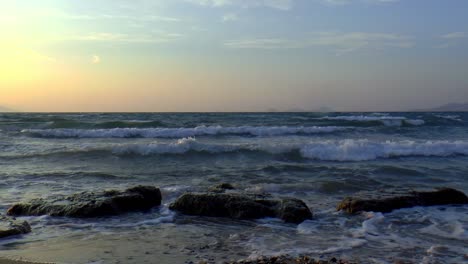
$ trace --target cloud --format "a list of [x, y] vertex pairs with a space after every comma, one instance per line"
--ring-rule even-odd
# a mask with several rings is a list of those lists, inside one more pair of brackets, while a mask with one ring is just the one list
[[355, 3], [366, 3], [377, 4], [390, 3], [394, 3], [399, 1], [401, 0], [318, 0], [326, 4], [331, 5], [345, 5]]
[[91, 63], [94, 64], [98, 64], [102, 61], [101, 60], [100, 56], [97, 55], [93, 55], [91, 58]]
[[263, 2], [264, 3], [262, 4], [268, 7], [277, 9], [282, 10], [287, 10], [291, 9], [293, 5], [293, 1], [291, 0], [264, 0], [259, 2]]
[[206, 6], [216, 7], [230, 5], [234, 1], [230, 0], [186, 0], [186, 2], [188, 2], [199, 5]]
[[222, 20], [223, 22], [227, 22], [236, 21], [238, 20], [238, 18], [237, 14], [233, 13], [230, 13], [223, 15]]
[[153, 21], [172, 22], [178, 22], [181, 20], [175, 17], [152, 15], [127, 15], [107, 13], [81, 14], [69, 13], [62, 10], [57, 9], [53, 8], [39, 8], [41, 9], [33, 10], [35, 11], [27, 16], [43, 17], [63, 19], [72, 20], [116, 20], [139, 21], [144, 21], [149, 22]]
[[79, 20], [99, 20], [103, 19], [114, 20], [119, 20], [140, 21], [144, 21], [148, 22], [153, 21], [174, 22], [178, 22], [181, 20], [179, 19], [174, 17], [158, 16], [136, 16], [116, 15], [108, 14], [86, 15], [78, 15], [62, 13], [63, 14], [58, 15], [58, 17], [66, 19]]
[[293, 0], [186, 0], [184, 1], [203, 6], [214, 7], [235, 6], [244, 8], [265, 7], [281, 10], [290, 10], [293, 4]]
[[73, 36], [65, 39], [65, 40], [86, 41], [112, 42], [140, 43], [164, 43], [174, 41], [179, 39], [183, 37], [183, 35], [176, 33], [170, 33], [162, 31], [156, 31], [152, 34], [138, 35], [133, 35], [118, 33], [106, 33], [108, 32], [100, 33], [89, 33], [91, 34]]
[[468, 33], [467, 35], [465, 32], [454, 32], [450, 33], [440, 36], [441, 38], [446, 39], [460, 39], [468, 37]]
[[319, 33], [310, 40], [310, 45], [325, 46], [333, 47], [339, 52], [349, 52], [367, 48], [379, 49], [387, 47], [402, 48], [409, 48], [414, 46], [414, 44], [411, 37], [396, 34], [382, 33], [353, 32], [348, 33], [325, 32], [323, 33]]
[[350, 3], [350, 0], [324, 0], [321, 2], [327, 3], [325, 4], [336, 5], [344, 5]]
[[244, 49], [291, 49], [305, 47], [304, 43], [296, 41], [286, 39], [276, 38], [259, 38], [257, 39], [253, 39], [233, 40], [225, 42], [224, 45], [229, 48]]
[[439, 38], [444, 40], [445, 43], [440, 44], [434, 47], [437, 48], [443, 49], [447, 48], [450, 48], [455, 46], [463, 39], [468, 38], [468, 34], [464, 32], [453, 32], [449, 33], [439, 36]]
[[309, 38], [300, 39], [270, 38], [262, 38], [235, 40], [225, 42], [224, 45], [229, 48], [248, 49], [286, 49], [305, 48], [315, 46], [329, 47], [338, 53], [343, 53], [366, 49], [381, 49], [389, 47], [398, 48], [409, 48], [415, 45], [414, 44], [411, 37], [394, 34], [382, 33], [351, 32], [349, 33], [324, 32], [312, 34]]

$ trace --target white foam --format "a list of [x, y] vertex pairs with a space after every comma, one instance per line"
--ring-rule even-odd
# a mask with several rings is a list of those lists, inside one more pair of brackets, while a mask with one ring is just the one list
[[324, 250], [316, 251], [314, 252], [317, 253], [322, 254], [326, 254], [349, 250], [360, 247], [366, 244], [368, 240], [362, 239], [360, 239], [356, 238], [352, 239], [345, 237], [344, 237], [339, 241], [338, 241], [336, 246], [330, 247]]
[[109, 226], [109, 228], [113, 228], [132, 227], [136, 227], [150, 225], [156, 225], [164, 223], [170, 223], [174, 221], [174, 219], [175, 213], [173, 213], [170, 215], [161, 216], [157, 218], [139, 221], [131, 223], [121, 224], [115, 224], [111, 226]]
[[[297, 243], [292, 242], [289, 239], [285, 240], [280, 237], [263, 236], [256, 236], [258, 237], [253, 237], [247, 241], [242, 241], [243, 245], [251, 248], [252, 253], [249, 255], [248, 259], [253, 260], [263, 256], [275, 256], [288, 255], [295, 256], [303, 254], [318, 254], [316, 255], [335, 253], [361, 247], [367, 243], [366, 239], [356, 238], [351, 238], [343, 236], [332, 246], [327, 246], [321, 245], [316, 248]], [[276, 241], [273, 246], [270, 241]]]
[[440, 228], [436, 225], [431, 225], [420, 230], [421, 232], [445, 238], [455, 239], [468, 241], [468, 231], [464, 229], [461, 223], [459, 222], [453, 222], [455, 223], [450, 223], [450, 231], [447, 231]]
[[166, 192], [170, 192], [172, 193], [179, 192], [190, 189], [192, 187], [189, 185], [173, 185], [171, 186], [161, 187], [161, 191], [162, 190]]
[[426, 251], [428, 254], [435, 255], [440, 254], [440, 252], [447, 251], [449, 248], [445, 246], [441, 245], [433, 245]]
[[456, 121], [463, 122], [463, 120], [461, 120], [459, 115], [434, 115], [434, 116], [439, 118], [451, 120]]
[[468, 141], [459, 140], [457, 141], [449, 141], [445, 140], [437, 141], [383, 141], [357, 140], [347, 139], [349, 140], [329, 141], [310, 143], [301, 148], [301, 153], [304, 157], [313, 159], [335, 161], [359, 161], [372, 160], [380, 158], [386, 158], [412, 156], [439, 156], [441, 157], [455, 155], [468, 155]]
[[343, 127], [327, 126], [323, 127], [317, 126], [306, 127], [300, 126], [296, 127], [286, 126], [261, 126], [257, 127], [253, 126], [228, 127], [216, 126], [199, 126], [194, 128], [124, 128], [102, 129], [92, 129], [88, 130], [84, 129], [27, 129], [22, 131], [22, 133], [32, 134], [44, 137], [67, 138], [129, 138], [133, 137], [152, 138], [175, 138], [214, 135], [242, 135], [265, 136], [274, 136], [294, 134], [305, 134], [330, 133], [347, 129]]
[[320, 233], [320, 225], [318, 225], [315, 223], [309, 220], [306, 220], [298, 225], [297, 228], [297, 233], [300, 234], [311, 235]]
[[277, 184], [273, 184], [269, 183], [271, 184], [265, 184], [255, 185], [246, 189], [246, 191], [250, 192], [259, 193], [272, 193], [277, 192], [281, 189], [282, 185]]
[[385, 218], [383, 214], [379, 212], [380, 213], [376, 213], [370, 212], [368, 213], [367, 214], [367, 220], [363, 221], [362, 226], [362, 231], [366, 233], [367, 234], [376, 235], [380, 234], [379, 233], [377, 226], [378, 224], [383, 222]]
[[178, 140], [174, 143], [162, 143], [140, 144], [125, 144], [113, 147], [112, 152], [115, 154], [137, 154], [142, 155], [165, 154], [182, 154], [186, 153], [190, 151], [200, 152], [215, 153], [227, 153], [236, 151], [241, 150], [255, 150], [255, 147], [252, 145], [242, 144], [243, 145], [235, 144], [219, 144], [199, 143], [196, 139], [192, 138], [184, 138]]
[[425, 121], [420, 119], [407, 119], [406, 117], [384, 116], [369, 116], [362, 115], [358, 116], [336, 116], [332, 117], [326, 116], [319, 119], [328, 120], [340, 120], [344, 121], [367, 122], [379, 122], [386, 126], [393, 126], [412, 125], [417, 126], [425, 124]]
[[327, 161], [361, 161], [390, 158], [418, 156], [431, 157], [445, 157], [459, 155], [468, 155], [468, 140], [432, 140], [426, 141], [420, 140], [416, 141], [412, 140], [399, 141], [391, 140], [383, 141], [363, 139], [328, 140], [296, 141], [288, 143], [284, 142], [279, 143], [267, 141], [259, 143], [255, 140], [251, 143], [208, 143], [189, 137], [170, 142], [134, 143], [81, 144], [72, 146], [64, 146], [53, 150], [41, 151], [37, 153], [28, 153], [28, 156], [61, 154], [100, 151], [109, 152], [116, 155], [140, 155], [144, 156], [151, 155], [198, 153], [216, 154], [238, 152], [261, 152], [275, 155], [280, 154], [300, 154], [303, 158]]
[[424, 125], [425, 123], [425, 121], [420, 119], [405, 119], [407, 120], [403, 120], [403, 122], [410, 125], [417, 126]]

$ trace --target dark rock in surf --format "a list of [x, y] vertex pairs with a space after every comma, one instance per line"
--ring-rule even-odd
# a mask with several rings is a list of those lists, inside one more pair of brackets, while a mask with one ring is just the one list
[[174, 203], [170, 205], [170, 209], [178, 211], [184, 214], [191, 215], [218, 217], [226, 217], [236, 219], [256, 219], [268, 217], [275, 217], [280, 218], [286, 222], [291, 223], [299, 223], [312, 218], [312, 213], [305, 203], [300, 200], [292, 198], [276, 199], [267, 198], [263, 195], [232, 193], [186, 193], [179, 197]]
[[151, 186], [137, 186], [123, 191], [113, 190], [98, 192], [86, 192], [78, 193], [68, 196], [60, 196], [52, 200], [38, 199], [34, 199], [26, 203], [18, 203], [9, 208], [7, 212], [8, 215], [39, 215], [62, 216], [82, 218], [96, 217], [116, 215], [133, 211], [146, 211], [161, 204], [161, 193], [158, 188]]
[[431, 191], [397, 191], [373, 193], [359, 193], [352, 197], [347, 197], [337, 206], [337, 210], [342, 210], [351, 214], [363, 211], [386, 212], [390, 212], [397, 209], [406, 208], [417, 206], [431, 206], [438, 205], [461, 204], [468, 204], [468, 197], [463, 192], [450, 188], [442, 188]]
[[251, 260], [242, 260], [234, 262], [226, 262], [226, 264], [356, 264], [357, 262], [342, 260], [336, 258], [332, 258], [328, 260], [323, 260], [315, 259], [309, 256], [304, 256], [294, 257], [287, 255], [281, 255], [283, 256], [261, 257]]
[[279, 207], [277, 211], [277, 217], [284, 220], [285, 222], [294, 223], [300, 223], [308, 219], [312, 219], [312, 212], [302, 200], [291, 198], [285, 198], [287, 199], [282, 199]]
[[25, 234], [31, 232], [31, 228], [28, 222], [24, 221], [20, 221], [13, 218], [0, 215], [0, 238], [3, 238], [16, 235]]
[[228, 183], [221, 183], [217, 185], [210, 188], [209, 191], [211, 192], [215, 192], [219, 193], [224, 192], [227, 190], [234, 190], [235, 188], [232, 184]]

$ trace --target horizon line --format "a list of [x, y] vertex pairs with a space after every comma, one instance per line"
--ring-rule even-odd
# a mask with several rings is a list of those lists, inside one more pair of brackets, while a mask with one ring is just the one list
[[436, 112], [459, 113], [467, 113], [468, 110], [458, 111], [417, 110], [405, 110], [399, 111], [395, 110], [387, 111], [371, 111], [368, 110], [364, 111], [3, 111], [5, 112], [0, 111], [0, 114], [65, 114], [128, 114], [178, 114], [205, 113], [376, 113], [380, 112], [391, 113], [403, 113], [414, 112], [425, 113]]

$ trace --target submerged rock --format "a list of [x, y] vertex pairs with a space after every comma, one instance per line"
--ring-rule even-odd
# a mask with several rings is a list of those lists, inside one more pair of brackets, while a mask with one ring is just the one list
[[158, 188], [151, 186], [137, 186], [123, 191], [114, 190], [98, 192], [86, 192], [78, 193], [68, 196], [61, 196], [52, 200], [38, 199], [34, 199], [26, 203], [18, 203], [9, 208], [7, 212], [8, 215], [40, 215], [61, 216], [76, 217], [81, 218], [107, 216], [116, 215], [132, 211], [145, 211], [161, 204], [161, 193]]
[[20, 221], [13, 218], [0, 215], [0, 238], [3, 238], [16, 235], [25, 234], [31, 232], [31, 228], [28, 222], [24, 221]]
[[233, 193], [186, 193], [179, 197], [174, 203], [170, 205], [170, 209], [178, 211], [184, 214], [191, 215], [218, 217], [226, 217], [236, 219], [255, 219], [269, 217], [275, 217], [280, 218], [289, 223], [299, 223], [312, 218], [312, 213], [305, 203], [300, 200], [292, 198], [276, 199], [265, 198], [267, 196], [260, 195]]
[[351, 214], [363, 211], [390, 212], [396, 209], [413, 207], [416, 206], [429, 206], [455, 204], [468, 204], [468, 197], [463, 192], [450, 188], [443, 188], [438, 190], [428, 191], [399, 191], [376, 193], [366, 193], [358, 194], [354, 197], [347, 197], [337, 206], [337, 210], [342, 210]]

